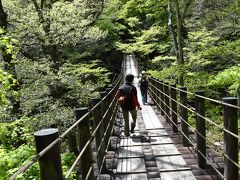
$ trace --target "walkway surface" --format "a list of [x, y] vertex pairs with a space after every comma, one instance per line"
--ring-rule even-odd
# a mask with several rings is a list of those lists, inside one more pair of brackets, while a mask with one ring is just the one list
[[140, 91], [137, 85], [139, 76], [137, 63], [133, 55], [128, 55], [125, 60], [126, 62], [125, 70], [126, 74], [131, 73], [135, 76], [134, 84], [137, 88], [138, 92], [138, 99], [141, 105], [142, 110], [138, 112], [137, 125], [136, 129], [134, 134], [129, 137], [125, 137], [122, 132], [120, 140], [119, 153], [118, 158], [118, 162], [116, 172], [116, 179], [135, 179], [142, 180], [152, 178], [156, 179], [169, 180], [175, 180], [179, 179], [184, 180], [184, 179], [191, 180], [195, 179], [195, 178], [191, 170], [187, 165], [180, 153], [173, 143], [166, 131], [159, 120], [153, 109], [150, 105], [143, 105], [141, 101]]
[[[175, 135], [172, 135], [167, 132], [168, 127], [166, 125], [164, 118], [153, 104], [150, 98], [148, 98], [148, 105], [142, 105], [140, 91], [137, 85], [139, 76], [138, 65], [133, 55], [127, 55], [125, 58], [125, 74], [132, 73], [135, 77], [134, 84], [137, 88], [138, 92], [138, 99], [143, 110], [138, 111], [137, 124], [134, 134], [129, 137], [124, 136], [123, 131], [124, 126], [121, 113], [118, 114], [119, 136], [112, 140], [116, 143], [117, 153], [116, 158], [112, 162], [111, 169], [114, 175], [113, 179], [122, 180], [145, 180], [149, 179], [156, 180], [160, 179], [163, 180], [190, 180], [199, 179], [203, 180], [212, 179], [219, 179], [214, 176], [208, 174], [214, 174], [206, 170], [202, 170], [198, 168], [193, 148], [189, 147], [184, 147], [181, 145], [176, 145], [176, 141], [181, 141], [180, 136], [176, 139]], [[111, 153], [107, 153], [111, 156]]]

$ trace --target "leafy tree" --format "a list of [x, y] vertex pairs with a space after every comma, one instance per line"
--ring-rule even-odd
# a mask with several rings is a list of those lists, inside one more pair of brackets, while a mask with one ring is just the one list
[[210, 85], [215, 87], [216, 88], [226, 87], [231, 94], [233, 95], [237, 95], [238, 97], [238, 103], [240, 106], [240, 67], [238, 66], [233, 66], [232, 68], [226, 69], [218, 74], [215, 78], [215, 79], [210, 82]]
[[54, 63], [52, 65], [56, 72], [59, 69], [61, 62], [59, 55], [59, 48], [71, 46], [79, 44], [84, 44], [101, 39], [106, 34], [95, 26], [93, 26], [103, 9], [104, 1], [82, 1], [78, 0], [74, 1], [39, 1], [33, 0], [29, 1], [15, 0], [13, 1], [5, 1], [8, 11], [12, 14], [9, 18], [9, 22], [11, 25], [11, 29], [12, 35], [18, 39], [22, 50], [24, 51], [24, 55], [33, 60], [45, 57], [46, 58], [50, 57], [50, 60]]
[[207, 1], [202, 1], [202, 6], [203, 10], [202, 15], [204, 25], [209, 29], [213, 30], [222, 38], [226, 40], [234, 40], [240, 37], [240, 24], [239, 20], [240, 16], [240, 6], [239, 1], [235, 0], [231, 0], [227, 1], [222, 0], [216, 1], [218, 0], [211, 0]]
[[[181, 2], [182, 1], [176, 0], [169, 0], [168, 5], [168, 11], [169, 15], [168, 24], [171, 34], [172, 33], [174, 45], [174, 49], [176, 56], [177, 62], [179, 66], [180, 70], [179, 80], [179, 84], [182, 86], [184, 85], [183, 72], [183, 70], [181, 69], [184, 64], [183, 45], [183, 37], [184, 31], [183, 33], [184, 27], [184, 20], [186, 17], [186, 16], [191, 4], [192, 4], [193, 0], [185, 0]], [[173, 15], [174, 11], [176, 13], [175, 17], [176, 21], [176, 29], [173, 23]]]
[[1, 59], [0, 66], [0, 82], [1, 86], [0, 87], [1, 95], [0, 102], [2, 106], [3, 107], [0, 107], [1, 111], [1, 115], [2, 117], [6, 117], [10, 115], [11, 112], [14, 116], [19, 110], [18, 92], [19, 84], [16, 79], [16, 74], [13, 61], [16, 59], [16, 49], [14, 45], [16, 41], [16, 40], [10, 38], [6, 35], [4, 30], [0, 29], [0, 61]]
[[124, 39], [116, 43], [119, 49], [128, 52], [135, 52], [138, 56], [142, 57], [143, 61], [147, 61], [161, 54], [166, 54], [169, 52], [170, 46], [166, 23], [168, 18], [166, 18], [167, 12], [165, 8], [167, 1], [158, 2], [151, 0], [144, 1], [138, 0], [130, 0], [125, 2], [119, 12], [119, 20], [126, 28]]
[[1, 69], [0, 70], [0, 113], [1, 111], [0, 116], [1, 120], [3, 120], [7, 118], [9, 118], [12, 107], [11, 100], [11, 98], [17, 98], [18, 96], [18, 92], [14, 91], [12, 87], [16, 84], [17, 84], [17, 81], [9, 74]]

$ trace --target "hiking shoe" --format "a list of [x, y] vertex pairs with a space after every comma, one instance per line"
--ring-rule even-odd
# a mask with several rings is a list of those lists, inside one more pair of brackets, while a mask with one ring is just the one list
[[130, 132], [133, 133], [134, 133], [134, 130], [135, 126], [131, 126], [131, 128]]

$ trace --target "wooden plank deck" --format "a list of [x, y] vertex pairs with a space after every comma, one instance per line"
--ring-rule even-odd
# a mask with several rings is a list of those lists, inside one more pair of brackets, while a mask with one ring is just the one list
[[[125, 137], [122, 132], [120, 139], [119, 150], [118, 163], [116, 171], [116, 179], [124, 179], [128, 180], [135, 179], [141, 179], [141, 180], [154, 178], [153, 179], [179, 180], [186, 179], [190, 180], [195, 179], [190, 167], [186, 163], [182, 157], [181, 154], [176, 147], [156, 115], [154, 111], [150, 105], [142, 105], [142, 111], [138, 111], [137, 127], [135, 133], [129, 137]], [[139, 123], [143, 127], [139, 128]], [[140, 102], [140, 95], [139, 97], [138, 97]]]
[[[216, 180], [221, 179], [208, 169], [200, 169], [197, 164], [196, 154], [192, 147], [184, 147], [180, 144], [181, 140], [180, 135], [170, 132], [171, 127], [164, 119], [164, 118], [153, 104], [151, 101], [149, 105], [142, 105], [142, 110], [138, 112], [137, 125], [134, 133], [129, 137], [125, 137], [123, 134], [123, 129], [124, 125], [122, 122], [118, 123], [118, 129], [122, 133], [117, 137], [120, 144], [116, 145], [117, 151], [114, 155], [114, 165], [110, 164], [107, 168], [113, 170], [114, 175], [107, 179], [128, 180], [181, 180], [208, 180], [212, 179]], [[126, 60], [125, 74], [130, 73], [134, 74], [135, 78], [134, 85], [137, 86], [138, 76], [136, 61], [133, 56], [128, 56], [124, 59]], [[137, 87], [139, 103], [141, 101], [140, 90]], [[100, 178], [105, 180], [106, 178]]]

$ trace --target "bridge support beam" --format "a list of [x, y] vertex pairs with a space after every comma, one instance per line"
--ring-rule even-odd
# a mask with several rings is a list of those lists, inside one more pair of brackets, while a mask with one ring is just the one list
[[[224, 151], [225, 149], [224, 156], [224, 175], [226, 179], [230, 180], [234, 180], [239, 179], [238, 168], [236, 164], [238, 164], [238, 138], [234, 136], [227, 132], [224, 132]], [[238, 135], [238, 111], [236, 108], [225, 105], [223, 105], [224, 121], [224, 128], [236, 135]], [[233, 105], [237, 106], [237, 98], [235, 97], [227, 97], [222, 99], [224, 103], [232, 104]]]
[[[93, 162], [92, 153], [91, 142], [85, 149], [83, 154], [80, 160], [80, 164], [82, 172], [82, 175], [83, 179], [90, 179], [90, 180], [94, 179]], [[84, 147], [89, 140], [91, 136], [89, 126], [89, 119], [90, 118], [86, 117], [78, 124], [79, 138], [79, 147], [80, 153], [84, 148]], [[76, 108], [75, 111], [76, 118], [77, 120], [79, 119], [88, 112], [88, 108], [86, 107], [82, 107], [84, 108]]]
[[171, 109], [172, 125], [172, 129], [174, 133], [177, 133], [178, 131], [177, 122], [178, 124], [177, 119], [178, 119], [177, 114], [178, 114], [177, 111], [177, 95], [176, 90], [176, 86], [175, 84], [170, 86], [171, 102]]
[[[63, 180], [62, 167], [61, 163], [60, 148], [60, 143], [58, 143], [49, 150], [39, 159], [40, 169], [40, 179], [43, 180]], [[46, 129], [38, 131], [34, 133], [35, 140], [37, 153], [39, 153], [55, 140], [59, 137], [58, 132], [58, 130], [54, 128], [50, 128], [52, 129]]]
[[203, 98], [199, 97], [200, 96], [204, 96], [204, 92], [202, 91], [198, 91], [196, 92], [195, 93], [195, 104], [196, 120], [196, 124], [197, 136], [196, 134], [197, 142], [197, 147], [198, 153], [197, 151], [198, 166], [201, 168], [206, 168], [206, 158], [205, 160], [206, 154], [206, 134], [205, 119], [201, 117], [205, 117], [205, 102]]
[[182, 133], [185, 135], [182, 135], [182, 142], [184, 147], [189, 146], [188, 135], [189, 135], [188, 124], [187, 125], [188, 121], [188, 110], [186, 109], [187, 105], [187, 95], [186, 90], [187, 92], [187, 87], [182, 87], [178, 88], [180, 89], [180, 113], [181, 121]]
[[[101, 113], [101, 106], [99, 105], [93, 112], [93, 116], [94, 120], [93, 121], [94, 128], [95, 130], [98, 126], [98, 130], [96, 131], [95, 138], [96, 142], [97, 156], [97, 161], [98, 169], [99, 171], [102, 165], [102, 169], [100, 173], [104, 173], [106, 170], [106, 163], [104, 159], [105, 151], [105, 144], [100, 142], [102, 140], [104, 136], [104, 132], [103, 125], [101, 121], [102, 120]], [[94, 98], [96, 99], [92, 99], [91, 104], [92, 108], [93, 107], [99, 103], [101, 101], [100, 98]]]
[[167, 81], [164, 86], [164, 90], [165, 96], [164, 101], [165, 99], [165, 118], [167, 123], [171, 122], [170, 121], [169, 116], [170, 118], [170, 110], [169, 105], [170, 107], [169, 96], [169, 84]]
[[163, 81], [160, 81], [160, 96], [161, 102], [160, 103], [161, 111], [161, 115], [164, 115], [164, 96], [163, 92], [164, 94], [163, 87]]

